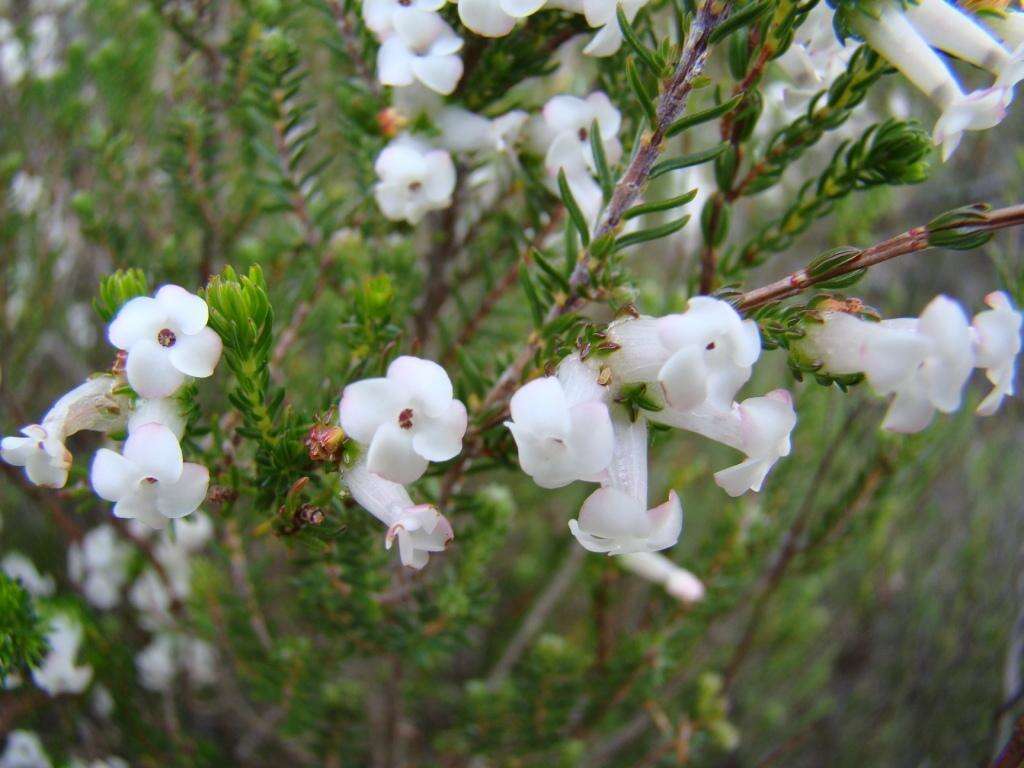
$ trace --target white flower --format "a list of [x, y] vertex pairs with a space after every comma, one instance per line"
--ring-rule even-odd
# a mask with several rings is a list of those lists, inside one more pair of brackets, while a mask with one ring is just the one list
[[[985, 7], [986, 13], [978, 18], [982, 23], [990, 28], [1012, 48], [1016, 50], [1024, 43], [1024, 12], [1007, 8]], [[994, 3], [995, 7], [1001, 3]]]
[[208, 685], [216, 680], [216, 656], [212, 647], [204, 641], [178, 634], [168, 633], [160, 633], [143, 650], [136, 655], [135, 662], [141, 685], [149, 690], [165, 692], [170, 690], [177, 672], [182, 670], [195, 687]]
[[122, 758], [112, 755], [104, 758], [97, 758], [89, 761], [73, 758], [67, 768], [130, 768], [130, 764]]
[[[1024, 45], [1019, 46], [1012, 54], [999, 44], [995, 38], [968, 15], [946, 0], [919, 0], [918, 4], [908, 4], [905, 11], [907, 17], [913, 25], [931, 45], [996, 75], [998, 86], [1011, 90], [1024, 76]], [[1008, 91], [1007, 98], [1013, 95]]]
[[128, 578], [127, 570], [134, 550], [128, 543], [121, 540], [111, 525], [103, 524], [87, 533], [82, 540], [71, 545], [68, 551], [68, 572], [72, 581], [80, 586], [87, 600], [93, 605], [103, 610], [109, 610], [119, 605], [122, 589]]
[[683, 514], [681, 503], [674, 491], [670, 491], [668, 500], [663, 504], [648, 510], [647, 421], [641, 416], [631, 423], [624, 413], [618, 412], [613, 419], [615, 442], [612, 460], [603, 481], [604, 485], [585, 499], [577, 520], [569, 520], [570, 531], [583, 547], [589, 551], [614, 555], [656, 551], [673, 546], [678, 540], [682, 530]]
[[500, 37], [509, 34], [518, 20], [528, 17], [539, 10], [544, 6], [545, 0], [458, 0], [458, 11], [460, 19], [465, 26], [478, 34], [489, 37]]
[[866, 43], [898, 69], [923, 93], [937, 104], [942, 113], [934, 128], [933, 141], [941, 146], [943, 159], [948, 159], [956, 149], [964, 132], [968, 130], [984, 130], [994, 127], [1005, 117], [1009, 94], [1008, 89], [1000, 86], [965, 94], [950, 69], [908, 20], [896, 3], [887, 3], [879, 10], [877, 18], [863, 13], [855, 15], [855, 27]]
[[434, 121], [441, 134], [438, 140], [448, 150], [459, 153], [484, 152], [503, 154], [510, 152], [518, 138], [528, 118], [528, 114], [521, 110], [513, 110], [492, 120], [459, 107], [448, 107], [443, 109], [434, 117]]
[[402, 485], [385, 479], [369, 470], [365, 461], [361, 460], [343, 473], [342, 477], [353, 499], [388, 527], [385, 544], [389, 550], [397, 537], [400, 559], [403, 564], [414, 569], [422, 569], [428, 562], [430, 553], [441, 552], [454, 537], [453, 530], [448, 520], [431, 505], [415, 505]]
[[998, 291], [986, 295], [985, 302], [991, 309], [976, 314], [972, 324], [975, 359], [975, 366], [984, 368], [988, 379], [993, 385], [993, 389], [977, 408], [977, 413], [984, 416], [992, 415], [999, 407], [1004, 397], [1013, 395], [1017, 355], [1021, 349], [1021, 336], [1022, 314], [1015, 309], [1008, 296], [1004, 292]]
[[793, 101], [802, 100], [829, 86], [839, 75], [844, 73], [856, 47], [852, 42], [841, 43], [834, 32], [833, 23], [834, 11], [822, 2], [814, 6], [796, 30], [790, 47], [775, 61], [791, 81], [783, 93]]
[[39, 79], [50, 79], [58, 72], [60, 64], [57, 54], [59, 31], [56, 18], [53, 14], [43, 14], [32, 20], [31, 27], [32, 44], [31, 48], [32, 74]]
[[222, 340], [208, 325], [208, 307], [204, 300], [176, 285], [165, 285], [159, 289], [154, 298], [137, 296], [123, 306], [108, 328], [108, 340], [116, 347], [127, 352], [126, 377], [132, 388], [143, 398], [158, 398], [173, 394], [185, 381], [186, 377], [206, 378], [212, 375], [222, 352]]
[[168, 627], [172, 622], [171, 608], [174, 602], [187, 600], [191, 590], [191, 557], [200, 551], [214, 534], [211, 519], [200, 511], [188, 517], [175, 520], [173, 536], [169, 530], [164, 530], [152, 551], [163, 572], [163, 577], [152, 567], [146, 568], [129, 589], [129, 602], [141, 614], [139, 624], [152, 632]]
[[407, 484], [421, 478], [430, 461], [446, 461], [459, 454], [467, 425], [467, 411], [462, 402], [454, 399], [451, 381], [442, 367], [431, 361], [409, 356], [400, 356], [389, 365], [386, 377], [362, 380], [346, 386], [339, 407], [339, 424], [348, 436], [368, 446], [367, 463], [369, 471], [393, 482]]
[[129, 435], [121, 455], [109, 449], [99, 449], [92, 465], [91, 480], [94, 489], [101, 498], [115, 502], [114, 515], [121, 518], [138, 519], [155, 529], [165, 527], [168, 519], [184, 517], [197, 509], [205, 498], [209, 480], [209, 471], [201, 465], [183, 462], [181, 448], [173, 432], [161, 424], [149, 423], [140, 426]]
[[690, 298], [686, 313], [657, 317], [628, 318], [611, 325], [608, 330], [609, 339], [620, 347], [610, 359], [610, 365], [622, 381], [657, 383], [668, 405], [678, 411], [690, 411], [706, 403], [728, 410], [739, 389], [748, 381], [761, 349], [759, 332], [756, 322], [742, 318], [728, 302], [702, 296]]
[[77, 666], [76, 662], [82, 638], [82, 626], [67, 614], [59, 613], [52, 618], [47, 636], [49, 651], [40, 666], [32, 670], [32, 677], [36, 684], [51, 696], [55, 696], [66, 693], [78, 694], [85, 690], [92, 678], [93, 672], [92, 667], [87, 665]]
[[0, 76], [6, 84], [12, 86], [16, 85], [23, 79], [27, 69], [27, 62], [24, 47], [16, 35], [13, 25], [6, 18], [0, 18]]
[[23, 437], [5, 437], [0, 444], [0, 457], [9, 464], [23, 466], [30, 481], [44, 487], [59, 488], [65, 485], [73, 457], [63, 444], [66, 438], [82, 430], [110, 431], [124, 426], [129, 399], [115, 393], [120, 381], [113, 376], [105, 375], [91, 378], [61, 397], [44, 416], [41, 424], [30, 425], [21, 429]]
[[438, 14], [414, 8], [408, 8], [402, 13], [393, 16], [394, 32], [384, 40], [378, 52], [377, 66], [379, 80], [383, 85], [406, 86], [418, 81], [437, 93], [447, 95], [453, 92], [463, 72], [463, 63], [458, 54], [464, 42]]
[[14, 730], [9, 732], [6, 741], [5, 748], [0, 758], [0, 768], [52, 768], [52, 764], [44, 749], [41, 741], [36, 733], [25, 730]]
[[595, 480], [611, 461], [614, 441], [611, 420], [606, 402], [608, 392], [597, 383], [595, 374], [574, 353], [560, 365], [557, 376], [539, 378], [525, 385], [514, 394], [510, 403], [511, 420], [505, 422], [517, 444], [520, 466], [542, 488], [562, 487], [576, 480]]
[[6, 554], [0, 562], [0, 568], [10, 578], [20, 582], [26, 591], [35, 597], [48, 597], [54, 593], [55, 585], [53, 577], [39, 572], [33, 562], [20, 552], [12, 551]]
[[702, 600], [705, 594], [704, 584], [691, 572], [679, 566], [663, 555], [657, 553], [641, 552], [624, 555], [617, 561], [623, 568], [663, 587], [669, 595], [684, 603], [693, 603]]
[[127, 421], [127, 429], [129, 434], [145, 424], [154, 423], [160, 424], [168, 428], [179, 441], [183, 436], [185, 431], [186, 423], [180, 403], [172, 398], [155, 398], [153, 399], [139, 399]]
[[367, 27], [381, 39], [385, 38], [395, 31], [395, 19], [401, 15], [416, 11], [423, 12], [431, 12], [439, 10], [445, 4], [445, 0], [364, 0], [362, 4], [362, 14]]
[[37, 210], [43, 195], [43, 181], [41, 177], [30, 174], [20, 170], [11, 181], [11, 198], [17, 211], [26, 216]]
[[387, 145], [375, 161], [375, 171], [379, 179], [374, 188], [375, 199], [385, 216], [392, 220], [404, 220], [416, 225], [429, 211], [445, 209], [451, 205], [456, 181], [455, 167], [447, 151], [433, 148], [424, 142], [406, 135], [397, 138]]
[[599, 57], [611, 56], [620, 49], [622, 41], [622, 32], [617, 19], [616, 9], [621, 6], [626, 19], [632, 22], [641, 8], [646, 4], [649, 0], [582, 0], [582, 10], [589, 25], [599, 30], [583, 50], [584, 54]]

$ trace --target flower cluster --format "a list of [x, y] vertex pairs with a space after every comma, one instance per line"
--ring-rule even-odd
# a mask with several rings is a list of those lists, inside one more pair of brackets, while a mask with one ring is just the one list
[[905, 433], [921, 432], [931, 422], [936, 411], [949, 414], [960, 408], [964, 387], [973, 369], [982, 368], [993, 388], [976, 409], [983, 416], [994, 414], [1005, 397], [1014, 394], [1016, 360], [1020, 352], [1022, 316], [1004, 292], [992, 292], [984, 299], [989, 308], [977, 314], [971, 323], [958, 303], [941, 294], [930, 302], [918, 318], [896, 318], [876, 322], [841, 310], [828, 309], [818, 312], [795, 350], [805, 363], [817, 371], [836, 376], [863, 374], [876, 394], [894, 396], [882, 425], [887, 430]]
[[438, 93], [447, 95], [454, 91], [463, 73], [463, 64], [459, 55], [463, 42], [437, 11], [444, 5], [444, 0], [367, 0], [363, 5], [363, 16], [367, 26], [381, 41], [377, 62], [378, 77], [382, 84], [393, 86], [409, 86], [417, 82]]
[[[1002, 27], [1009, 50], [979, 21], [946, 0], [927, 0], [906, 4], [892, 0], [881, 0], [866, 9], [848, 4], [846, 16], [850, 29], [896, 68], [942, 111], [933, 131], [934, 144], [941, 146], [943, 159], [948, 159], [958, 146], [964, 132], [990, 129], [1001, 122], [1013, 97], [1014, 86], [1024, 77], [1024, 46], [1008, 30], [1009, 24]], [[949, 67], [936, 52], [941, 51], [989, 72], [995, 77], [992, 86], [966, 93]], [[1000, 33], [999, 18], [992, 27]]]
[[[53, 764], [38, 735], [32, 731], [22, 730], [12, 730], [7, 736], [3, 752], [0, 755], [0, 768], [52, 768]], [[104, 758], [99, 758], [87, 761], [73, 756], [66, 765], [70, 768], [129, 768], [129, 763], [121, 757], [112, 755]]]

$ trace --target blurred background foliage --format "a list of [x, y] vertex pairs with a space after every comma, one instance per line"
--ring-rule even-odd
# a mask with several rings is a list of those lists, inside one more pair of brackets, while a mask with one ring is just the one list
[[[791, 457], [779, 463], [763, 493], [730, 500], [709, 479], [731, 452], [692, 435], [656, 434], [652, 485], [679, 491], [687, 513], [684, 538], [670, 555], [705, 580], [707, 598], [688, 608], [618, 569], [612, 559], [582, 555], [564, 525], [586, 494], [580, 486], [544, 493], [498, 454], [449, 501], [457, 539], [422, 575], [402, 574], [382, 548], [376, 521], [337, 495], [337, 478], [309, 468], [300, 449], [283, 459], [296, 480], [305, 474], [329, 516], [319, 529], [274, 536], [281, 494], [247, 495], [252, 447], [232, 436], [227, 366], [198, 395], [202, 415], [187, 443], [241, 499], [209, 505], [217, 541], [197, 563], [181, 622], [218, 648], [220, 682], [211, 690], [181, 685], [164, 697], [138, 687], [131, 658], [146, 639], [127, 608], [101, 614], [88, 608], [65, 577], [67, 542], [110, 515], [87, 488], [87, 463], [79, 460], [65, 492], [41, 494], [8, 471], [0, 488], [3, 549], [18, 549], [58, 579], [61, 597], [87, 624], [85, 656], [115, 700], [110, 724], [91, 713], [86, 697], [47, 699], [24, 689], [0, 693], [0, 729], [34, 728], [54, 758], [120, 753], [134, 765], [521, 766], [978, 765], [1006, 735], [1023, 682], [1010, 674], [1024, 624], [1023, 409], [1014, 399], [992, 420], [975, 419], [972, 404], [911, 438], [879, 433], [883, 404], [859, 387], [848, 392], [793, 381], [781, 353], [768, 353], [749, 389], [792, 388], [800, 416]], [[284, 386], [285, 409], [273, 426], [290, 440], [331, 408], [348, 379], [378, 373], [397, 351], [443, 359], [469, 406], [529, 333], [531, 317], [522, 293], [507, 292], [470, 339], [461, 335], [553, 204], [525, 171], [508, 200], [459, 247], [451, 242], [439, 214], [415, 231], [383, 220], [372, 201], [373, 160], [388, 139], [379, 117], [389, 97], [373, 80], [373, 45], [352, 8], [338, 1], [89, 0], [67, 4], [7, 0], [2, 11], [28, 45], [32, 19], [50, 12], [60, 21], [55, 71], [0, 86], [0, 429], [5, 435], [38, 417], [55, 397], [113, 359], [92, 304], [100, 279], [117, 268], [139, 267], [153, 285], [172, 281], [196, 290], [230, 263], [241, 273], [258, 264], [266, 278], [276, 331], [269, 387]], [[868, 244], [967, 202], [1015, 203], [1024, 198], [1024, 119], [1018, 109], [998, 130], [972, 136], [955, 159], [920, 186], [857, 191], [746, 277], [747, 287], [778, 277], [832, 246]], [[985, 292], [1002, 287], [1021, 297], [1023, 235], [1009, 230], [976, 252], [935, 251], [878, 267], [850, 292], [891, 316], [914, 315], [939, 291], [977, 309]], [[467, 40], [480, 65], [455, 97], [479, 110], [500, 110], [512, 82], [545, 71], [553, 45], [578, 31], [568, 18], [553, 14], [502, 41]], [[680, 238], [636, 250], [629, 260], [629, 295], [644, 312], [680, 308], [693, 284], [699, 240]], [[832, 150], [820, 146], [772, 196], [738, 200], [729, 241], [740, 245], [794, 201], [800, 180], [827, 168]], [[570, 582], [509, 667], [499, 661], [559, 577]], [[447, 289], [423, 310], [431, 253], [452, 261]], [[600, 85], [624, 104], [623, 53], [595, 69]], [[889, 77], [870, 94], [871, 107], [884, 117], [899, 83]], [[0, 583], [0, 622], [21, 615]], [[82, 456], [99, 443], [85, 434], [73, 440]], [[518, 102], [536, 108], [545, 98], [525, 89]], [[436, 475], [422, 484], [429, 498], [442, 492]], [[711, 80], [727, 77], [725, 62], [715, 60]], [[587, 75], [562, 72], [563, 87]]]

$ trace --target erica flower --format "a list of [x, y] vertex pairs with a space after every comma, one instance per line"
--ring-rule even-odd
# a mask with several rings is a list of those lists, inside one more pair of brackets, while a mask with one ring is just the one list
[[397, 538], [400, 559], [403, 564], [414, 569], [421, 569], [428, 563], [430, 553], [442, 552], [455, 535], [448, 520], [431, 505], [415, 505], [402, 485], [385, 479], [369, 469], [365, 461], [359, 461], [356, 465], [343, 472], [343, 479], [354, 500], [388, 527], [384, 543], [389, 550]]
[[36, 597], [47, 597], [54, 593], [55, 586], [53, 577], [40, 573], [32, 561], [20, 552], [12, 551], [6, 554], [0, 562], [0, 569], [10, 578], [20, 582], [23, 588], [30, 594]]
[[467, 412], [462, 402], [454, 399], [451, 381], [442, 367], [431, 361], [403, 355], [391, 362], [385, 377], [362, 380], [346, 386], [339, 407], [339, 424], [348, 436], [368, 447], [367, 456], [368, 470], [390, 481], [402, 484], [413, 482], [422, 476], [430, 461], [446, 461], [459, 454], [467, 425]]
[[52, 764], [42, 745], [38, 735], [30, 731], [22, 730], [11, 730], [7, 736], [4, 750], [0, 757], [0, 768], [51, 768]]
[[583, 50], [584, 54], [599, 57], [611, 56], [620, 49], [622, 41], [622, 33], [617, 18], [616, 10], [620, 5], [628, 21], [632, 22], [641, 8], [647, 4], [648, 0], [582, 0], [582, 9], [587, 22], [593, 28], [601, 27]]
[[375, 163], [375, 171], [379, 179], [374, 188], [375, 199], [385, 216], [392, 220], [404, 220], [416, 225], [429, 211], [445, 209], [451, 205], [456, 179], [455, 167], [449, 154], [443, 150], [433, 148], [424, 142], [406, 135], [393, 140], [381, 153]]
[[729, 303], [708, 297], [698, 296], [690, 299], [686, 312], [658, 318], [643, 317], [625, 319], [608, 327], [609, 339], [621, 347], [611, 357], [610, 364], [622, 381], [657, 383], [668, 405], [677, 411], [687, 411], [709, 402], [724, 410], [729, 408], [737, 392], [750, 377], [753, 363], [759, 358], [761, 348], [759, 331], [755, 321], [742, 319]]
[[784, 91], [787, 96], [794, 94], [807, 97], [831, 84], [838, 76], [845, 72], [856, 45], [840, 43], [833, 29], [833, 11], [824, 2], [816, 4], [795, 31], [793, 41], [784, 54], [775, 60], [789, 79], [791, 86]]
[[536, 379], [519, 389], [510, 400], [511, 420], [505, 422], [516, 441], [521, 468], [540, 486], [546, 488], [562, 487], [576, 480], [595, 480], [611, 461], [614, 441], [611, 420], [606, 402], [607, 391], [597, 383], [595, 375], [574, 353], [560, 365], [557, 376]]
[[1021, 335], [1022, 315], [1013, 306], [1005, 292], [997, 291], [986, 296], [985, 301], [991, 309], [976, 314], [972, 324], [976, 367], [985, 368], [986, 376], [993, 385], [993, 389], [977, 408], [977, 413], [984, 416], [992, 415], [999, 407], [1004, 397], [1014, 395], [1014, 383], [1017, 357], [1021, 349]]
[[439, 10], [444, 4], [446, 0], [365, 0], [362, 4], [362, 14], [367, 27], [381, 39], [385, 38], [394, 32], [396, 28], [395, 19], [403, 14], [414, 12], [431, 12]]
[[1010, 8], [1008, 2], [996, 2], [974, 2], [969, 4], [973, 10], [986, 12], [978, 18], [983, 24], [991, 29], [1012, 49], [1017, 49], [1024, 44], [1024, 12]]
[[463, 72], [463, 63], [458, 54], [464, 42], [438, 14], [411, 7], [393, 16], [394, 32], [384, 40], [378, 52], [378, 77], [383, 85], [406, 86], [418, 81], [432, 90], [443, 95], [452, 94]]
[[30, 425], [23, 428], [21, 437], [5, 437], [0, 444], [0, 457], [9, 464], [23, 466], [30, 481], [39, 486], [57, 488], [65, 486], [73, 457], [63, 444], [66, 438], [82, 430], [108, 431], [124, 426], [129, 399], [115, 392], [120, 382], [116, 377], [104, 375], [91, 378], [58, 399], [44, 417], [41, 424]]
[[80, 586], [87, 600], [93, 605], [103, 610], [109, 610], [117, 606], [121, 598], [121, 591], [128, 578], [128, 567], [132, 557], [133, 549], [128, 543], [120, 540], [112, 525], [103, 524], [88, 532], [81, 541], [73, 543], [68, 549], [68, 572], [72, 581]]
[[943, 160], [948, 159], [956, 149], [964, 132], [970, 130], [986, 130], [998, 124], [1005, 117], [1008, 92], [1005, 88], [997, 87], [965, 94], [951, 71], [910, 22], [895, 3], [885, 2], [875, 16], [859, 12], [854, 15], [854, 28], [872, 48], [898, 69], [942, 111], [933, 131], [933, 141], [942, 147]]
[[122, 454], [103, 448], [98, 451], [92, 465], [91, 480], [94, 489], [101, 498], [114, 502], [114, 515], [121, 518], [138, 519], [153, 528], [165, 527], [168, 519], [184, 517], [195, 511], [205, 498], [209, 480], [208, 470], [199, 464], [183, 462], [181, 449], [176, 437], [166, 426], [156, 423], [147, 423], [134, 430], [125, 441]]
[[93, 672], [92, 667], [85, 665], [78, 665], [76, 661], [82, 638], [82, 626], [67, 614], [59, 613], [52, 618], [47, 636], [49, 651], [41, 664], [32, 670], [33, 680], [39, 687], [52, 696], [68, 693], [76, 694], [84, 691], [91, 681]]
[[166, 285], [159, 289], [154, 298], [137, 296], [123, 306], [108, 328], [108, 340], [116, 347], [127, 352], [126, 375], [129, 385], [143, 398], [165, 397], [175, 392], [189, 377], [204, 378], [212, 375], [222, 351], [222, 340], [208, 325], [208, 307], [204, 300], [176, 285]]
[[178, 672], [183, 670], [191, 683], [198, 686], [211, 684], [216, 678], [216, 659], [212, 646], [201, 640], [174, 633], [161, 632], [135, 657], [135, 664], [142, 686], [153, 691], [169, 691]]
[[459, 107], [448, 107], [440, 111], [434, 118], [434, 122], [441, 133], [439, 140], [444, 147], [454, 152], [477, 152], [503, 154], [511, 151], [528, 118], [528, 114], [521, 110], [512, 110], [492, 120]]
[[612, 461], [602, 481], [603, 486], [584, 500], [578, 519], [569, 521], [570, 531], [584, 548], [590, 551], [614, 555], [656, 551], [673, 546], [678, 540], [682, 530], [683, 514], [681, 503], [674, 491], [670, 491], [668, 500], [663, 504], [648, 510], [647, 423], [642, 416], [631, 423], [623, 413], [617, 413], [613, 421], [615, 440]]
[[689, 603], [700, 601], [706, 595], [703, 583], [691, 572], [677, 565], [668, 558], [658, 553], [642, 552], [624, 555], [617, 561], [623, 568], [663, 587], [669, 595], [682, 602]]
[[528, 17], [543, 7], [545, 0], [458, 0], [458, 11], [460, 19], [465, 26], [478, 34], [489, 37], [500, 37], [509, 34], [519, 19]]

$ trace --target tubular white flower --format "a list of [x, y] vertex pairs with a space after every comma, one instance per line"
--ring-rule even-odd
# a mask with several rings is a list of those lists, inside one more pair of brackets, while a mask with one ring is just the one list
[[52, 576], [40, 573], [33, 562], [25, 555], [16, 551], [11, 551], [5, 554], [0, 564], [0, 569], [10, 578], [20, 582], [26, 591], [34, 597], [47, 597], [52, 595], [56, 587]]
[[415, 11], [424, 12], [431, 12], [440, 10], [445, 5], [445, 0], [364, 0], [362, 4], [362, 15], [367, 27], [381, 39], [385, 38], [395, 32], [396, 27], [395, 20], [398, 16]]
[[129, 402], [127, 397], [114, 393], [122, 381], [113, 376], [101, 375], [89, 379], [57, 400], [44, 417], [41, 424], [26, 426], [21, 430], [23, 437], [5, 437], [0, 443], [0, 457], [9, 464], [23, 466], [30, 481], [39, 486], [57, 488], [65, 486], [73, 455], [63, 445], [66, 438], [82, 430], [111, 431], [124, 425]]
[[149, 423], [161, 424], [169, 429], [180, 442], [184, 434], [186, 423], [181, 404], [172, 398], [156, 398], [154, 399], [139, 399], [127, 421], [127, 429], [129, 434], [139, 427]]
[[448, 95], [453, 92], [463, 72], [463, 63], [458, 54], [464, 42], [438, 14], [411, 7], [392, 17], [395, 32], [384, 40], [378, 52], [377, 66], [379, 79], [383, 85], [406, 86], [418, 81], [432, 90], [443, 95]]
[[684, 603], [693, 603], [702, 600], [705, 595], [704, 585], [693, 573], [677, 565], [665, 556], [657, 553], [641, 552], [623, 555], [618, 561], [623, 568], [649, 581], [662, 586], [670, 596]]
[[375, 171], [379, 179], [374, 188], [375, 199], [385, 216], [392, 220], [403, 220], [416, 225], [429, 211], [445, 209], [451, 205], [456, 181], [455, 167], [449, 154], [443, 150], [433, 148], [425, 142], [403, 134], [388, 144], [375, 161]]
[[176, 285], [165, 285], [159, 289], [154, 297], [136, 297], [123, 306], [108, 328], [108, 339], [112, 345], [127, 352], [126, 377], [130, 386], [143, 398], [161, 398], [174, 393], [188, 377], [205, 378], [212, 375], [222, 352], [222, 340], [208, 325], [208, 307], [203, 299]]
[[613, 555], [658, 551], [673, 546], [681, 535], [683, 523], [682, 505], [674, 491], [670, 491], [667, 502], [651, 509], [647, 509], [647, 421], [641, 416], [632, 423], [623, 411], [613, 417], [615, 440], [613, 455], [603, 486], [585, 499], [577, 520], [569, 520], [570, 531], [587, 551]]
[[77, 665], [76, 660], [83, 635], [81, 625], [67, 613], [57, 613], [51, 620], [47, 638], [49, 650], [40, 666], [32, 670], [32, 677], [37, 686], [52, 696], [68, 693], [77, 694], [85, 690], [91, 681], [93, 673], [92, 667], [87, 665]]
[[87, 533], [80, 542], [73, 543], [68, 549], [68, 572], [72, 581], [81, 587], [86, 599], [93, 605], [102, 610], [110, 610], [120, 603], [122, 590], [128, 578], [128, 568], [133, 552], [132, 546], [120, 539], [111, 524], [103, 524]]
[[403, 485], [388, 480], [371, 471], [364, 460], [360, 460], [354, 466], [342, 472], [342, 478], [355, 501], [388, 527], [384, 545], [389, 550], [397, 538], [400, 558], [403, 565], [416, 569], [421, 569], [428, 563], [430, 553], [441, 552], [454, 537], [453, 530], [448, 520], [431, 505], [415, 505]]
[[91, 469], [91, 482], [96, 493], [105, 500], [115, 502], [114, 515], [119, 518], [138, 519], [153, 528], [164, 528], [169, 519], [180, 518], [192, 513], [200, 506], [205, 498], [209, 482], [209, 471], [201, 465], [183, 462], [181, 448], [173, 432], [164, 425], [152, 422], [137, 427], [127, 438], [122, 455], [105, 448], [97, 452]]
[[975, 316], [972, 323], [973, 345], [977, 367], [985, 369], [986, 376], [994, 387], [979, 405], [976, 412], [983, 416], [989, 416], [997, 411], [1004, 397], [1014, 395], [1016, 361], [1021, 349], [1022, 313], [1015, 309], [1009, 297], [1002, 290], [988, 294], [984, 301], [991, 309], [982, 311]]
[[346, 386], [339, 407], [339, 424], [348, 436], [368, 447], [367, 462], [369, 471], [395, 483], [406, 484], [419, 479], [431, 461], [448, 461], [460, 452], [468, 421], [466, 408], [462, 402], [454, 399], [452, 383], [442, 367], [432, 361], [402, 355], [391, 363], [385, 377], [362, 380]]
[[1024, 12], [1008, 9], [989, 8], [989, 12], [980, 18], [981, 22], [995, 32], [1011, 48], [1016, 50], [1024, 44]]
[[612, 424], [607, 404], [608, 390], [597, 383], [597, 374], [574, 354], [566, 358], [559, 367], [557, 376], [538, 378], [521, 387], [513, 396], [510, 403], [511, 420], [505, 422], [517, 444], [520, 466], [542, 488], [558, 488], [577, 480], [596, 480], [611, 462], [614, 442]]
[[25, 730], [11, 730], [7, 736], [4, 750], [0, 758], [0, 768], [52, 768], [52, 764], [44, 749], [41, 741], [36, 733]]
[[641, 8], [647, 4], [648, 0], [582, 0], [582, 11], [589, 25], [595, 28], [600, 28], [583, 50], [584, 54], [597, 57], [611, 56], [620, 49], [623, 37], [617, 18], [616, 10], [620, 5], [628, 21], [632, 22]]
[[970, 130], [984, 130], [994, 127], [1006, 116], [1007, 92], [1005, 88], [997, 87], [965, 94], [950, 69], [908, 20], [896, 4], [887, 2], [880, 10], [877, 19], [864, 14], [857, 15], [856, 30], [873, 49], [886, 59], [937, 105], [942, 113], [934, 128], [933, 137], [935, 144], [941, 146], [943, 159], [948, 159], [956, 149], [964, 132]]
[[465, 26], [478, 34], [488, 37], [501, 37], [510, 33], [518, 20], [528, 17], [542, 8], [546, 0], [458, 0], [458, 11], [460, 19]]
[[915, 4], [909, 4], [904, 12], [913, 25], [932, 46], [988, 71], [997, 76], [997, 86], [1008, 89], [1007, 100], [1012, 96], [1012, 89], [1024, 76], [1024, 44], [1017, 46], [1015, 51], [1009, 52], [987, 31], [970, 16], [945, 0], [920, 0]]

